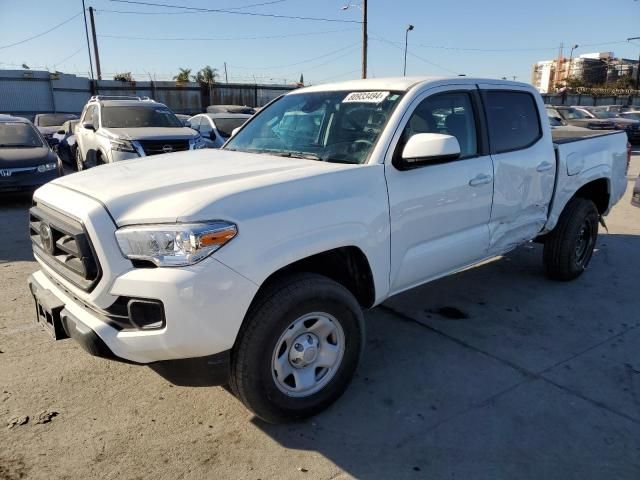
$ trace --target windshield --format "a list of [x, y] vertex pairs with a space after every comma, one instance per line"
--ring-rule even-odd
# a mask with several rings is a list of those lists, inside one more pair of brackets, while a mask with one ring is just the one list
[[259, 153], [264, 153], [334, 162], [360, 164], [365, 162], [402, 95], [396, 92], [381, 91], [361, 92], [339, 91], [335, 92], [312, 92], [286, 95], [262, 111], [242, 130], [227, 143], [225, 149]]
[[61, 126], [64, 122], [72, 119], [79, 118], [75, 115], [71, 114], [39, 114], [36, 118], [36, 125], [43, 127]]
[[156, 106], [152, 107], [146, 106], [105, 106], [102, 110], [102, 127], [119, 128], [169, 127], [183, 127], [182, 122], [167, 107], [161, 106]]
[[237, 118], [217, 118], [213, 119], [215, 126], [222, 136], [229, 137], [231, 136], [233, 130], [243, 125], [249, 118]]
[[599, 111], [592, 111], [592, 112], [597, 118], [601, 119], [605, 119], [616, 118], [617, 114], [613, 112], [607, 111], [603, 111], [597, 110]]
[[27, 148], [42, 147], [43, 143], [40, 136], [37, 132], [31, 125], [24, 123], [18, 123], [2, 122], [0, 125], [0, 148]]
[[570, 120], [581, 119], [585, 119], [592, 118], [588, 114], [582, 111], [573, 108], [564, 109], [558, 110], [564, 119]]

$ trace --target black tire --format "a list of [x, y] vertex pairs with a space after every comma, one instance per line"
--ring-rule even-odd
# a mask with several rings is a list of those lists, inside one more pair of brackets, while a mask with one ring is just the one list
[[593, 201], [582, 198], [574, 198], [566, 206], [561, 215], [555, 228], [547, 236], [545, 240], [543, 257], [544, 261], [545, 272], [548, 277], [555, 280], [566, 281], [573, 280], [582, 274], [590, 261], [597, 238], [598, 233], [599, 213]]
[[[230, 380], [231, 390], [244, 404], [248, 409], [267, 422], [278, 423], [306, 418], [317, 414], [339, 398], [350, 382], [358, 364], [364, 345], [364, 324], [362, 310], [353, 295], [344, 287], [331, 279], [317, 274], [301, 273], [282, 278], [267, 286], [255, 301], [247, 314], [232, 353]], [[312, 312], [326, 312], [339, 323], [344, 333], [344, 352], [341, 360], [337, 363], [331, 378], [319, 391], [303, 397], [293, 397], [282, 392], [277, 383], [275, 370], [272, 370], [272, 360], [282, 336], [296, 320]]]

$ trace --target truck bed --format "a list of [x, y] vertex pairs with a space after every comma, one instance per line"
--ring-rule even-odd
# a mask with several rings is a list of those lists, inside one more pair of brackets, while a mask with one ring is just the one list
[[554, 144], [564, 144], [582, 140], [586, 138], [590, 138], [604, 136], [618, 133], [620, 132], [608, 130], [604, 131], [600, 130], [578, 130], [580, 131], [572, 130], [562, 130], [555, 127], [552, 131], [552, 139]]

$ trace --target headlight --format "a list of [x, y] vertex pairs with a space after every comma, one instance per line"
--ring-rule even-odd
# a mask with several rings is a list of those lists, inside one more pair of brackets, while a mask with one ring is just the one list
[[207, 223], [147, 225], [124, 227], [116, 231], [116, 239], [124, 256], [133, 260], [144, 260], [153, 262], [156, 266], [185, 266], [195, 264], [213, 253], [237, 235], [237, 228], [235, 224], [222, 221]]
[[111, 149], [115, 151], [128, 152], [136, 152], [136, 151], [133, 145], [129, 140], [117, 139], [111, 139], [110, 141], [111, 145]]
[[206, 144], [203, 138], [199, 133], [198, 135], [194, 140], [194, 149], [199, 149], [206, 148]]
[[37, 171], [41, 173], [53, 170], [57, 168], [57, 163], [46, 163], [48, 164], [43, 164], [38, 166], [37, 169]]

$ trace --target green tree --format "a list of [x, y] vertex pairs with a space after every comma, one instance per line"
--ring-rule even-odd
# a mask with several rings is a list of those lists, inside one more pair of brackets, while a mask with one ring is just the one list
[[193, 70], [186, 68], [180, 68], [179, 74], [173, 77], [176, 82], [188, 82], [190, 79], [191, 71]]
[[211, 67], [208, 65], [203, 68], [197, 72], [197, 74], [193, 77], [194, 81], [195, 81], [201, 84], [207, 85], [211, 85], [216, 83], [216, 79], [218, 75], [217, 69]]
[[114, 80], [118, 81], [129, 82], [133, 82], [133, 78], [131, 72], [123, 72], [121, 73], [116, 73], [113, 78]]

